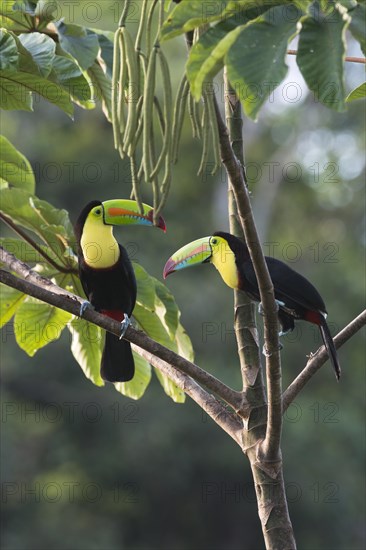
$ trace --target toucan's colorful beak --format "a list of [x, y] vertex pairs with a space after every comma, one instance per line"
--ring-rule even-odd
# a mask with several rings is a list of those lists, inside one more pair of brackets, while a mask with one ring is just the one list
[[190, 243], [181, 248], [169, 258], [164, 267], [163, 275], [164, 279], [171, 273], [178, 270], [189, 267], [209, 261], [212, 255], [212, 250], [210, 244], [210, 237], [204, 237]]
[[[137, 202], [133, 200], [117, 199], [104, 201], [102, 204], [104, 211], [104, 223], [107, 225], [147, 225], [151, 226], [154, 225], [153, 219], [154, 209], [148, 205], [143, 204], [143, 213], [140, 213]], [[156, 226], [166, 232], [166, 227], [164, 219], [160, 215]]]

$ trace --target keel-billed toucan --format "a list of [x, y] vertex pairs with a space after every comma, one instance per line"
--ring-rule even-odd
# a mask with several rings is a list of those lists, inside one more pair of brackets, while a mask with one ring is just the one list
[[[96, 200], [92, 201], [86, 205], [80, 214], [75, 226], [75, 233], [78, 245], [79, 275], [85, 293], [93, 307], [98, 311], [112, 318], [121, 322], [121, 337], [127, 328], [136, 300], [136, 280], [132, 265], [125, 248], [118, 243], [113, 234], [113, 225], [153, 225], [153, 208], [144, 204], [142, 215], [135, 201], [116, 199], [103, 202]], [[134, 363], [130, 343], [106, 331], [105, 343], [101, 363], [101, 377], [105, 380], [112, 382], [127, 381], [132, 379], [134, 375]], [[157, 226], [165, 231], [165, 224], [163, 218], [159, 217]], [[81, 315], [89, 303], [85, 302], [81, 309]]]
[[[244, 242], [231, 234], [223, 232], [216, 232], [211, 236], [199, 239], [186, 245], [173, 254], [165, 265], [163, 274], [165, 279], [172, 272], [201, 263], [211, 262], [218, 270], [225, 283], [231, 288], [245, 291], [250, 298], [255, 301], [260, 301], [260, 295], [253, 265], [251, 261], [248, 249]], [[278, 305], [278, 318], [282, 329], [280, 335], [294, 329], [294, 321], [300, 319], [318, 325], [324, 343], [336, 374], [338, 380], [341, 372], [335, 346], [326, 321], [327, 314], [324, 301], [314, 286], [304, 277], [279, 260], [269, 257], [265, 257], [267, 265], [273, 284], [275, 297]]]

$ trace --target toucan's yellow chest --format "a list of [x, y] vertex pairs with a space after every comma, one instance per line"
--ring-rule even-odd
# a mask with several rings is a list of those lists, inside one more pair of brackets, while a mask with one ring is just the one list
[[220, 238], [220, 245], [213, 249], [212, 257], [211, 262], [216, 268], [219, 272], [223, 280], [230, 288], [237, 289], [239, 285], [239, 278], [237, 268], [235, 261], [235, 256], [233, 252], [226, 241]]
[[90, 219], [89, 216], [86, 220], [84, 225], [80, 242], [85, 262], [88, 266], [94, 269], [104, 269], [112, 267], [116, 264], [120, 256], [120, 252], [118, 243], [114, 237], [112, 226], [105, 225], [101, 220]]

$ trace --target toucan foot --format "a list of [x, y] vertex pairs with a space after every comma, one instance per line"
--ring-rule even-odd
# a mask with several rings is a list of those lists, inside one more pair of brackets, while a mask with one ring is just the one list
[[[264, 344], [262, 351], [263, 355], [266, 357], [270, 357], [272, 354], [272, 352], [269, 352], [265, 346]], [[281, 351], [283, 349], [283, 345], [280, 343], [279, 342], [278, 351]]]
[[[262, 316], [264, 316], [265, 315], [264, 308], [261, 301], [260, 303], [259, 301], [258, 308], [258, 313]], [[276, 299], [275, 301], [277, 305], [277, 311], [281, 307], [285, 306], [284, 302], [281, 301]]]
[[130, 326], [131, 321], [127, 314], [125, 312], [124, 314], [124, 319], [121, 323], [121, 330], [119, 338], [120, 340], [123, 339], [128, 327]]
[[83, 317], [83, 316], [85, 312], [89, 307], [92, 308], [92, 304], [88, 301], [87, 300], [83, 301], [80, 307], [79, 313], [79, 317]]

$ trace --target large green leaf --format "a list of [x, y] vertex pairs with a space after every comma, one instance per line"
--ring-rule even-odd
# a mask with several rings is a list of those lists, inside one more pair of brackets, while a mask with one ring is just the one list
[[32, 27], [32, 21], [27, 17], [25, 12], [19, 10], [15, 10], [14, 8], [16, 4], [16, 0], [2, 0], [0, 4], [0, 26], [5, 27], [14, 31], [15, 32], [19, 32], [30, 31]]
[[18, 110], [33, 111], [33, 104], [32, 93], [29, 91], [22, 85], [10, 79], [2, 78], [1, 75], [1, 70], [0, 73], [0, 108], [4, 110]]
[[189, 361], [194, 362], [194, 352], [191, 341], [188, 335], [181, 324], [179, 324], [176, 333], [175, 337], [177, 342], [178, 348], [178, 353]]
[[80, 26], [71, 24], [65, 24], [62, 20], [56, 24], [59, 37], [60, 44], [64, 50], [70, 54], [76, 59], [83, 70], [88, 69], [94, 62], [98, 54], [99, 48], [99, 43], [97, 35], [93, 33], [87, 33], [86, 29]]
[[86, 377], [90, 379], [95, 384], [99, 386], [105, 385], [100, 375], [100, 366], [104, 339], [101, 328], [82, 319], [74, 317], [67, 327], [72, 335], [71, 350], [74, 357], [81, 367]]
[[174, 402], [179, 403], [185, 403], [185, 393], [179, 388], [178, 388], [170, 378], [157, 369], [154, 369], [156, 375], [165, 392]]
[[346, 99], [347, 102], [351, 102], [358, 99], [364, 99], [366, 95], [366, 82], [365, 82], [356, 88], [351, 92], [349, 94]]
[[[182, 0], [174, 9], [165, 21], [161, 31], [161, 39], [166, 40], [194, 29], [197, 27], [218, 21], [223, 21], [229, 18], [240, 18], [244, 10], [257, 9], [257, 16], [264, 10], [269, 9], [277, 5], [284, 6], [291, 5], [299, 8], [300, 12], [309, 2], [288, 0], [257, 0], [255, 3], [251, 0], [239, 0], [233, 1], [227, 0], [223, 0], [219, 2], [207, 2], [186, 0]], [[282, 8], [283, 12], [287, 11]]]
[[19, 291], [3, 284], [0, 284], [0, 328], [2, 327], [11, 319], [26, 297], [26, 295]]
[[9, 187], [17, 187], [25, 190], [30, 193], [34, 193], [35, 187], [35, 177], [31, 166], [29, 162], [4, 136], [0, 136], [0, 148], [1, 152], [0, 161], [0, 177], [7, 183]]
[[[146, 309], [137, 304], [136, 305], [133, 314], [139, 325], [150, 337], [166, 347], [178, 353], [178, 347], [176, 341], [172, 339], [166, 330], [158, 315], [156, 313]], [[183, 392], [164, 374], [157, 369], [154, 370], [166, 394], [176, 402], [183, 402], [185, 397]]]
[[154, 279], [156, 296], [155, 305], [155, 310], [165, 328], [169, 334], [171, 339], [175, 339], [176, 333], [178, 328], [180, 313], [178, 307], [172, 294], [165, 285], [156, 279]]
[[29, 51], [38, 67], [42, 77], [46, 78], [51, 71], [55, 54], [56, 44], [50, 37], [42, 33], [32, 32], [33, 33], [19, 35], [19, 39], [24, 47]]
[[1, 105], [2, 109], [14, 109], [14, 103], [11, 96], [15, 93], [17, 94], [18, 104], [22, 94], [26, 96], [30, 92], [39, 94], [43, 98], [61, 109], [71, 117], [73, 116], [73, 106], [69, 95], [65, 89], [56, 83], [31, 73], [20, 71], [15, 72], [3, 69], [0, 73]]
[[2, 189], [0, 193], [0, 210], [9, 217], [16, 223], [26, 228], [31, 230], [41, 238], [51, 249], [57, 257], [61, 259], [64, 263], [68, 263], [68, 258], [65, 258], [65, 254], [69, 252], [69, 243], [73, 237], [73, 229], [66, 211], [56, 209], [51, 205], [24, 191], [19, 189]]
[[356, 7], [349, 12], [351, 19], [349, 26], [349, 29], [352, 34], [360, 44], [361, 49], [364, 55], [366, 55], [366, 27], [365, 23], [366, 19], [366, 7], [365, 3], [361, 4], [359, 3]]
[[[46, 262], [46, 259], [36, 250], [29, 244], [23, 240], [12, 238], [7, 237], [3, 238], [0, 238], [0, 243], [7, 251], [16, 256], [16, 258], [28, 264], [32, 264], [37, 263], [41, 264]], [[57, 262], [57, 257], [48, 246], [38, 244], [39, 248], [43, 250], [51, 259]]]
[[150, 382], [151, 378], [151, 367], [149, 363], [137, 353], [133, 352], [133, 354], [135, 365], [135, 374], [132, 380], [128, 382], [115, 383], [115, 387], [119, 392], [128, 397], [136, 400], [141, 398]]
[[16, 340], [20, 348], [24, 350], [28, 355], [33, 356], [40, 349], [55, 340], [59, 338], [63, 330], [73, 316], [69, 313], [39, 301], [33, 298], [28, 298], [17, 309], [14, 319], [14, 328]]
[[286, 55], [288, 43], [297, 31], [297, 24], [292, 18], [288, 19], [282, 7], [280, 6], [272, 9], [243, 27], [227, 54], [225, 58], [229, 79], [239, 98], [247, 115], [254, 119], [264, 102], [285, 77], [288, 69], [284, 59]]
[[345, 32], [350, 19], [343, 13], [336, 6], [330, 15], [326, 16], [314, 10], [302, 20], [302, 29], [300, 35], [296, 60], [304, 79], [316, 98], [325, 105], [338, 111], [345, 111], [344, 71], [343, 67], [345, 54]]
[[155, 301], [154, 280], [140, 264], [133, 262], [133, 268], [135, 273], [137, 284], [137, 304], [141, 305], [145, 308], [151, 311], [155, 311]]
[[14, 37], [3, 29], [0, 29], [0, 70], [17, 70], [19, 63], [19, 55], [16, 41]]
[[104, 72], [100, 64], [96, 61], [87, 71], [90, 78], [95, 98], [102, 102], [102, 108], [105, 115], [108, 121], [111, 121], [111, 79]]

